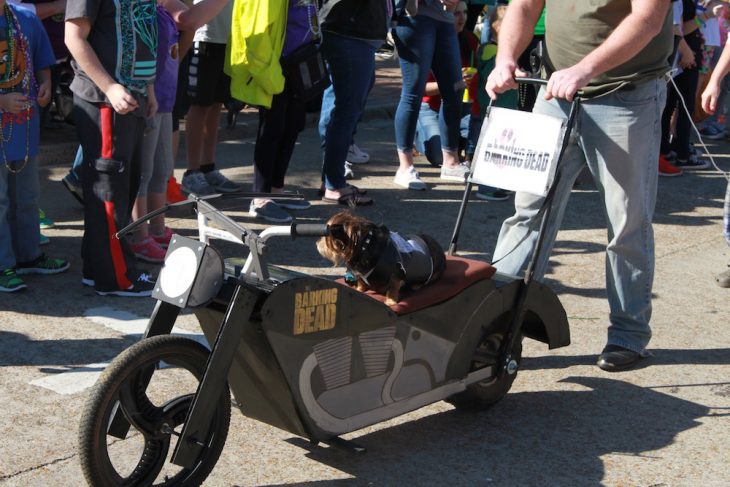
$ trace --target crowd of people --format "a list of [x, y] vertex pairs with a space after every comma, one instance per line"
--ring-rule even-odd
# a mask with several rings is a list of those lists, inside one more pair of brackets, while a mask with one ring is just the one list
[[[259, 109], [252, 190], [260, 195], [251, 201], [249, 215], [272, 223], [291, 222], [291, 212], [309, 208], [309, 201], [274, 198], [284, 191], [286, 175], [298, 135], [304, 129], [307, 107], [321, 98], [319, 129], [322, 159], [321, 195], [323, 202], [353, 207], [374, 204], [366, 189], [348, 183], [352, 163], [366, 163], [369, 157], [355, 143], [355, 133], [375, 78], [375, 51], [391, 37], [401, 66], [402, 90], [393, 121], [398, 163], [393, 183], [407, 190], [426, 190], [413, 161], [419, 153], [440, 170], [441, 180], [465, 182], [490, 97], [499, 106], [564, 117], [574, 96], [583, 99], [576, 134], [567, 150], [553, 204], [557, 216], [548, 227], [536, 273], [541, 279], [572, 185], [582, 169], [587, 167], [604, 199], [608, 217], [607, 284], [610, 308], [608, 339], [598, 365], [607, 370], [627, 369], [643, 357], [650, 338], [651, 294], [654, 267], [652, 223], [658, 175], [671, 176], [709, 165], [692, 147], [692, 126], [697, 121], [705, 138], [727, 138], [730, 119], [723, 112], [730, 55], [723, 48], [728, 33], [728, 9], [722, 0], [650, 0], [630, 3], [607, 0], [587, 4], [554, 0], [470, 0], [291, 0], [287, 2], [239, 0], [195, 0], [189, 5], [179, 0], [60, 0], [29, 2], [0, 0], [6, 54], [0, 61], [3, 165], [0, 169], [0, 291], [11, 292], [26, 288], [22, 274], [64, 272], [70, 263], [41, 253], [41, 224], [50, 224], [37, 206], [39, 126], [53, 93], [57, 60], [71, 55], [73, 68], [74, 122], [81, 142], [75, 163], [62, 182], [84, 206], [83, 282], [101, 295], [149, 296], [155, 281], [137, 262], [161, 263], [172, 233], [160, 215], [124, 239], [113, 236], [131, 220], [181, 197], [172, 174], [181, 120], [186, 120], [186, 169], [181, 181], [182, 190], [199, 195], [243, 190], [215, 167], [221, 107], [234, 99]], [[515, 196], [515, 215], [504, 222], [494, 256], [500, 269], [513, 275], [524, 271], [536, 239], [534, 220], [538, 218], [545, 198], [518, 192]], [[550, 81], [539, 93], [531, 86], [517, 86], [514, 76], [547, 75]], [[500, 188], [479, 186], [477, 198], [504, 201], [512, 194]], [[541, 72], [532, 74], [531, 53], [544, 42]], [[730, 184], [725, 203], [724, 234], [730, 243]], [[730, 287], [730, 268], [716, 278], [720, 286]]]

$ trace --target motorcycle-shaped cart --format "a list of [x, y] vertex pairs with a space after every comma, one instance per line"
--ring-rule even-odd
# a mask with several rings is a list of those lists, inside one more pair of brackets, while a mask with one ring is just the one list
[[[447, 269], [442, 278], [414, 293], [406, 294], [391, 308], [383, 303], [385, 297], [357, 291], [341, 282], [296, 272], [268, 263], [267, 241], [272, 237], [321, 237], [329, 232], [325, 224], [298, 224], [269, 227], [258, 234], [239, 225], [202, 197], [189, 200], [197, 209], [199, 240], [174, 235], [152, 297], [158, 300], [142, 340], [122, 352], [108, 366], [96, 384], [82, 414], [80, 430], [80, 456], [83, 473], [90, 485], [200, 485], [214, 468], [227, 438], [232, 404], [245, 415], [315, 442], [324, 442], [359, 450], [359, 446], [338, 437], [444, 399], [461, 409], [486, 409], [506, 396], [520, 366], [523, 336], [546, 343], [552, 349], [570, 344], [567, 316], [556, 295], [547, 286], [532, 280], [532, 263], [523, 279], [500, 274], [489, 264], [453, 256], [471, 187], [468, 181], [447, 258]], [[192, 308], [211, 348], [171, 331], [181, 310]], [[213, 237], [248, 246], [248, 258], [223, 260], [209, 242]], [[570, 116], [561, 153], [570, 130]]]

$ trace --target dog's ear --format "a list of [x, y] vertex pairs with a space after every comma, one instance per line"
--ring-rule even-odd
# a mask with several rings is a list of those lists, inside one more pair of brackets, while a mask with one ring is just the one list
[[349, 239], [343, 224], [336, 224], [334, 225], [330, 225], [329, 228], [330, 235], [340, 250], [344, 250]]

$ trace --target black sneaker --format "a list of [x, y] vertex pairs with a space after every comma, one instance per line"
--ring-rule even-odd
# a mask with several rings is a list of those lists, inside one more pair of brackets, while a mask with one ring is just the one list
[[695, 154], [691, 154], [687, 159], [681, 159], [678, 157], [674, 163], [675, 167], [686, 169], [704, 169], [710, 167], [710, 161], [704, 158], [698, 158]]
[[64, 259], [56, 259], [48, 258], [45, 254], [41, 254], [41, 256], [31, 262], [19, 263], [16, 266], [16, 271], [18, 275], [35, 274], [57, 274], [65, 271], [70, 267], [70, 263]]
[[[130, 287], [122, 290], [120, 289], [108, 291], [94, 290], [99, 295], [104, 296], [113, 295], [111, 296], [130, 297], [150, 297], [155, 284], [155, 279], [149, 274], [143, 272], [135, 279]], [[83, 279], [81, 283], [86, 284]]]

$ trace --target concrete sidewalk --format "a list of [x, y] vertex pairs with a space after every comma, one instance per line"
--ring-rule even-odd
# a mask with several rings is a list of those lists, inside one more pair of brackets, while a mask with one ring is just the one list
[[[462, 415], [443, 401], [346, 436], [366, 446], [369, 453], [356, 457], [332, 448], [317, 447], [234, 412], [226, 449], [206, 485], [322, 485], [659, 486], [730, 486], [728, 437], [730, 430], [730, 290], [717, 287], [712, 277], [726, 265], [730, 252], [721, 235], [721, 215], [726, 179], [714, 170], [700, 170], [675, 178], [660, 178], [654, 229], [656, 238], [652, 355], [635, 370], [616, 374], [604, 373], [593, 364], [604, 344], [608, 310], [604, 276], [605, 220], [599, 195], [589, 182], [574, 189], [550, 263], [547, 284], [557, 291], [570, 320], [572, 345], [553, 351], [534, 341], [524, 340], [523, 364], [510, 393], [489, 412]], [[28, 276], [28, 291], [0, 297], [0, 429], [5, 433], [0, 449], [0, 484], [16, 486], [82, 486], [76, 443], [79, 415], [90, 387], [104, 364], [137, 340], [155, 303], [148, 299], [103, 298], [81, 285], [80, 247], [83, 221], [82, 210], [58, 182], [68, 169], [68, 161], [55, 159], [41, 167], [41, 205], [57, 226], [44, 232], [52, 239], [46, 253], [70, 257], [73, 268], [58, 276]], [[355, 166], [356, 184], [367, 189], [376, 203], [357, 212], [403, 233], [428, 232], [445, 246], [450, 238], [463, 190], [460, 184], [441, 182], [438, 171], [420, 157], [416, 165], [430, 189], [420, 192], [402, 190], [392, 183], [397, 163], [391, 119], [383, 118], [398, 100], [397, 72], [379, 62], [381, 76], [374, 89], [367, 116], [358, 129], [357, 144], [372, 154], [369, 164]], [[321, 222], [339, 208], [319, 201], [320, 163], [318, 134], [311, 125], [300, 136], [287, 179], [288, 189], [301, 192], [314, 203], [311, 209], [297, 214], [299, 221]], [[459, 243], [460, 254], [489, 261], [502, 220], [513, 212], [512, 202], [471, 201]], [[249, 187], [254, 140], [253, 114], [245, 113], [232, 137], [225, 137], [219, 146], [218, 163], [226, 174]], [[313, 240], [271, 242], [272, 261], [314, 275], [340, 276], [343, 269], [333, 268], [317, 254]], [[224, 200], [218, 206], [243, 225], [257, 231], [265, 226], [248, 216], [248, 200]], [[187, 211], [168, 214], [168, 224], [180, 234], [195, 236], [195, 220]], [[725, 140], [710, 147], [721, 169], [730, 171], [730, 145]], [[183, 333], [200, 333], [194, 317], [186, 312], [176, 322]], [[225, 255], [242, 255], [238, 246], [222, 245]], [[179, 179], [184, 165], [182, 157], [175, 170]]]

